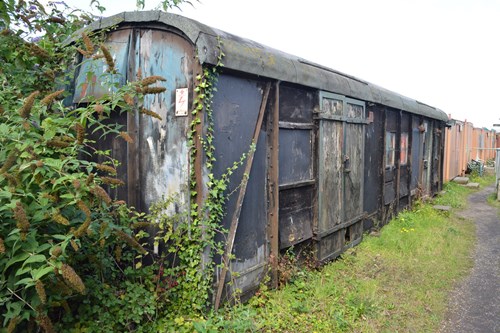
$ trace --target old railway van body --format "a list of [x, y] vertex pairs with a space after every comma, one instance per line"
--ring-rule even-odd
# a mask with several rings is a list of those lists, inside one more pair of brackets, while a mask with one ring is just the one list
[[[298, 249], [306, 245], [312, 248], [317, 259], [324, 261], [334, 258], [347, 248], [360, 242], [365, 229], [385, 224], [391, 216], [411, 205], [417, 196], [431, 196], [442, 188], [444, 129], [448, 118], [442, 111], [356, 78], [207, 26], [187, 18], [162, 12], [130, 12], [103, 19], [89, 26], [87, 31], [107, 29], [105, 42], [115, 59], [119, 83], [136, 80], [138, 71], [144, 76], [160, 75], [167, 79], [160, 84], [168, 89], [164, 94], [145, 97], [144, 106], [162, 116], [161, 120], [138, 114], [116, 114], [112, 120], [121, 124], [136, 139], [130, 145], [110, 137], [97, 143], [112, 150], [112, 155], [123, 162], [118, 171], [127, 185], [117, 190], [116, 196], [143, 211], [163, 196], [177, 195], [178, 209], [188, 208], [190, 171], [194, 169], [199, 194], [206, 190], [206, 165], [190, 162], [188, 135], [197, 76], [203, 67], [217, 64], [220, 44], [225, 55], [213, 100], [214, 140], [216, 160], [213, 170], [217, 177], [248, 151], [254, 139], [256, 145], [246, 186], [241, 186], [246, 168], [240, 167], [231, 177], [228, 193], [235, 192], [227, 201], [224, 225], [228, 230], [236, 218], [238, 222], [235, 232], [231, 270], [239, 273], [233, 285], [248, 294], [257, 287], [280, 252], [292, 247]], [[86, 96], [103, 94], [98, 75], [88, 82], [86, 75], [80, 74], [75, 78], [73, 104], [82, 103]], [[105, 64], [101, 58], [84, 64], [81, 73], [91, 65], [104, 72]], [[179, 104], [179, 94], [187, 95], [187, 105]], [[216, 272], [215, 283], [220, 280], [220, 272]]]

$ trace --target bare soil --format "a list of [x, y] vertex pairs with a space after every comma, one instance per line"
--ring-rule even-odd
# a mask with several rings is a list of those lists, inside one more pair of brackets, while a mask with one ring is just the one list
[[459, 215], [475, 222], [476, 226], [477, 243], [473, 253], [474, 259], [474, 265], [469, 276], [461, 282], [451, 294], [448, 314], [439, 332], [446, 333], [500, 333], [500, 227], [499, 210], [487, 203], [487, 197], [496, 190], [493, 186], [489, 186], [480, 191], [473, 194], [469, 197], [468, 208], [462, 211]]

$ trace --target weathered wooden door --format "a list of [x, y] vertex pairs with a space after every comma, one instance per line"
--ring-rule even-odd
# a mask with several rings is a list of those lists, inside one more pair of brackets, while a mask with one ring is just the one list
[[432, 161], [432, 138], [433, 140], [432, 131], [432, 123], [429, 123], [426, 119], [423, 123], [424, 132], [422, 133], [423, 147], [422, 177], [421, 180], [423, 196], [429, 195], [431, 187], [430, 186], [431, 181]]
[[[362, 227], [360, 221], [363, 215], [363, 187], [364, 165], [364, 143], [365, 103], [329, 93], [321, 93], [320, 98], [321, 111], [317, 117], [319, 122], [318, 147], [318, 206], [319, 210], [316, 234], [319, 239], [319, 259], [324, 260], [334, 257], [341, 253], [347, 244], [361, 239]], [[351, 227], [357, 223], [356, 228]]]
[[432, 172], [430, 188], [432, 193], [437, 193], [440, 189], [440, 182], [442, 178], [442, 150], [444, 145], [444, 141], [442, 136], [441, 129], [437, 125], [437, 123], [434, 124], [434, 129], [432, 134], [433, 138], [432, 159]]
[[411, 182], [410, 187], [412, 196], [419, 195], [419, 189], [421, 185], [423, 162], [423, 144], [422, 146], [423, 136], [421, 130], [420, 124], [421, 120], [420, 117], [412, 116], [412, 124], [411, 147]]

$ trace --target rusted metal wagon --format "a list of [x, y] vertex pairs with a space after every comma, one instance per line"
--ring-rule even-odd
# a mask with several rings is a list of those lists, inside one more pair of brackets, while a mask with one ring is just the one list
[[[107, 33], [106, 44], [115, 58], [117, 71], [122, 74], [120, 83], [134, 80], [139, 70], [143, 76], [160, 75], [166, 78], [166, 94], [144, 99], [145, 106], [162, 116], [160, 120], [138, 114], [116, 115], [114, 120], [122, 124], [135, 138], [133, 145], [111, 140], [105, 143], [119, 160], [125, 161], [119, 171], [127, 185], [116, 194], [131, 205], [143, 210], [163, 196], [178, 195], [180, 207], [189, 205], [190, 196], [190, 170], [194, 169], [198, 190], [203, 191], [206, 180], [203, 163], [190, 164], [187, 134], [192, 116], [190, 112], [194, 98], [195, 76], [206, 66], [216, 66], [220, 38], [225, 55], [213, 102], [215, 134], [214, 142], [217, 159], [214, 166], [215, 175], [220, 175], [249, 149], [253, 139], [257, 141], [248, 181], [244, 193], [238, 193], [245, 171], [242, 167], [232, 175], [229, 192], [236, 190], [227, 203], [224, 225], [229, 228], [241, 204], [233, 250], [236, 259], [231, 263], [231, 269], [239, 273], [234, 286], [246, 294], [257, 288], [272, 261], [280, 252], [293, 246], [297, 248], [307, 245], [314, 248], [317, 259], [324, 261], [334, 258], [350, 247], [360, 243], [364, 229], [383, 224], [399, 211], [410, 206], [416, 197], [432, 195], [441, 189], [443, 177], [444, 130], [448, 117], [440, 110], [357, 78], [210, 27], [180, 16], [157, 12], [134, 12], [121, 14], [95, 22], [87, 29], [96, 30], [117, 26]], [[73, 103], [78, 104], [87, 96], [105, 93], [97, 81], [90, 85], [84, 74], [76, 77]], [[104, 71], [103, 60], [95, 60], [93, 64]], [[179, 93], [187, 97], [187, 104], [179, 103]], [[354, 52], [367, 52], [361, 47]]]

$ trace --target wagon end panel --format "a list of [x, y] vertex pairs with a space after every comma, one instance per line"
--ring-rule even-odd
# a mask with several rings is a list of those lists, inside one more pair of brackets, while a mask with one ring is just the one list
[[[186, 112], [179, 112], [181, 108], [187, 108], [189, 101], [189, 95], [193, 90], [192, 84], [194, 55], [193, 46], [185, 39], [173, 33], [150, 29], [136, 30], [135, 31], [135, 68], [136, 80], [154, 75], [160, 75], [167, 80], [160, 84], [167, 89], [162, 95], [154, 94], [146, 95], [144, 99], [144, 108], [157, 114], [162, 118], [159, 119], [140, 113], [134, 115], [132, 121], [136, 127], [138, 142], [135, 153], [140, 173], [137, 179], [141, 190], [141, 207], [147, 207], [164, 196], [179, 195], [178, 201], [180, 205], [187, 205], [189, 201], [189, 150], [187, 140], [189, 125], [189, 120]], [[186, 95], [182, 99], [183, 104], [179, 103], [179, 95], [182, 93]]]
[[[175, 211], [186, 208], [189, 202], [189, 154], [187, 142], [189, 123], [187, 112], [179, 113], [179, 109], [189, 110], [192, 102], [194, 62], [194, 45], [181, 36], [166, 30], [124, 26], [107, 34], [104, 43], [115, 63], [115, 72], [108, 72], [109, 66], [102, 57], [85, 57], [75, 78], [75, 92], [73, 98], [74, 104], [91, 103], [97, 98], [113, 94], [117, 87], [154, 75], [163, 77], [166, 81], [159, 81], [149, 86], [166, 88], [165, 92], [145, 95], [144, 99], [139, 102], [140, 107], [129, 113], [122, 113], [119, 108], [112, 110], [110, 121], [122, 125], [121, 131], [128, 133], [132, 140], [126, 141], [114, 134], [99, 139], [97, 144], [102, 150], [111, 150], [111, 156], [121, 163], [118, 167], [118, 175], [127, 185], [119, 187], [113, 195], [140, 210], [147, 211], [149, 206], [165, 197], [176, 196]], [[182, 107], [176, 101], [180, 90], [185, 94]], [[141, 111], [142, 108], [155, 113], [154, 117]], [[99, 138], [101, 133], [95, 133]]]

